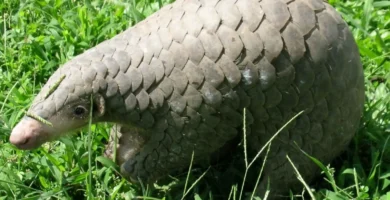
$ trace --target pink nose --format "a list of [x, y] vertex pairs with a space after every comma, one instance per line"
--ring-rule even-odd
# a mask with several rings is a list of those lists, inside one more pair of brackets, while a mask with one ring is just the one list
[[26, 118], [24, 119], [23, 119], [16, 125], [12, 131], [10, 136], [9, 141], [18, 148], [21, 149], [31, 149], [37, 146], [37, 138], [42, 128], [41, 123], [33, 119]]
[[32, 136], [31, 131], [29, 135], [28, 133], [28, 129], [26, 128], [26, 124], [25, 120], [23, 120], [17, 124], [12, 131], [11, 135], [10, 136], [10, 143], [11, 143], [18, 147], [25, 144], [30, 140]]
[[10, 143], [11, 143], [16, 146], [24, 145], [24, 144], [28, 143], [28, 142], [31, 138], [31, 136], [29, 136], [26, 134], [22, 132], [17, 132], [13, 131], [11, 134], [10, 139]]

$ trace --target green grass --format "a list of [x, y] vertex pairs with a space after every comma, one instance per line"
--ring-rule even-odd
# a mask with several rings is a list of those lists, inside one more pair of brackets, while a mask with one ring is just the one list
[[[0, 2], [0, 81], [0, 175], [0, 199], [77, 199], [81, 198], [102, 199], [129, 199], [142, 196], [152, 199], [181, 199], [182, 195], [191, 188], [187, 195], [192, 199], [216, 199], [221, 192], [216, 190], [211, 179], [205, 177], [197, 183], [197, 179], [205, 172], [198, 169], [191, 169], [191, 177], [184, 174], [170, 178], [167, 184], [157, 186], [153, 189], [142, 185], [130, 184], [118, 175], [116, 165], [103, 157], [104, 145], [108, 138], [108, 125], [91, 126], [91, 138], [88, 129], [72, 137], [65, 137], [59, 142], [53, 142], [33, 151], [19, 151], [7, 142], [12, 128], [24, 114], [34, 96], [56, 68], [76, 55], [138, 22], [157, 10], [170, 0], [133, 0], [126, 2], [115, 0], [87, 0], [83, 1], [65, 0], [5, 0]], [[329, 0], [341, 13], [349, 24], [359, 46], [365, 71], [366, 99], [365, 110], [359, 131], [346, 152], [328, 166], [319, 165], [323, 168], [324, 175], [308, 186], [314, 189], [313, 194], [317, 199], [390, 199], [390, 140], [390, 1], [362, 0]], [[238, 197], [240, 193], [240, 186], [235, 185], [223, 192]]]

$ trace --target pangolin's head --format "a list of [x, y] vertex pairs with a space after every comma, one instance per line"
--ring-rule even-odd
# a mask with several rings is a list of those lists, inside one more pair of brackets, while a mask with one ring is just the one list
[[[10, 138], [10, 142], [19, 148], [25, 150], [37, 148], [44, 143], [58, 138], [65, 133], [81, 128], [88, 124], [91, 113], [93, 122], [97, 121], [104, 115], [105, 111], [104, 98], [99, 93], [101, 84], [95, 82], [100, 76], [96, 71], [91, 60], [74, 59], [58, 69], [48, 80], [34, 100], [26, 115], [13, 129]], [[90, 67], [85, 67], [87, 65]]]

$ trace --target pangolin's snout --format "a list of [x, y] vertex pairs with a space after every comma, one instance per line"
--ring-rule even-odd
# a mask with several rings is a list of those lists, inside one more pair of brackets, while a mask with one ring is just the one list
[[36, 138], [41, 137], [41, 136], [43, 132], [42, 125], [40, 122], [34, 119], [28, 118], [24, 118], [26, 119], [21, 120], [14, 128], [11, 133], [10, 138], [10, 143], [11, 143], [17, 147], [17, 148], [25, 150], [30, 150], [36, 148], [41, 145], [41, 141]]

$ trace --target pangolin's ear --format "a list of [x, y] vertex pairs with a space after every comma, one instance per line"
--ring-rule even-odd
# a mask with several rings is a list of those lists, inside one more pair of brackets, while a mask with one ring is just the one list
[[101, 95], [97, 93], [98, 94], [94, 94], [93, 99], [93, 109], [94, 117], [100, 117], [104, 115], [105, 113], [105, 101], [102, 95]]

